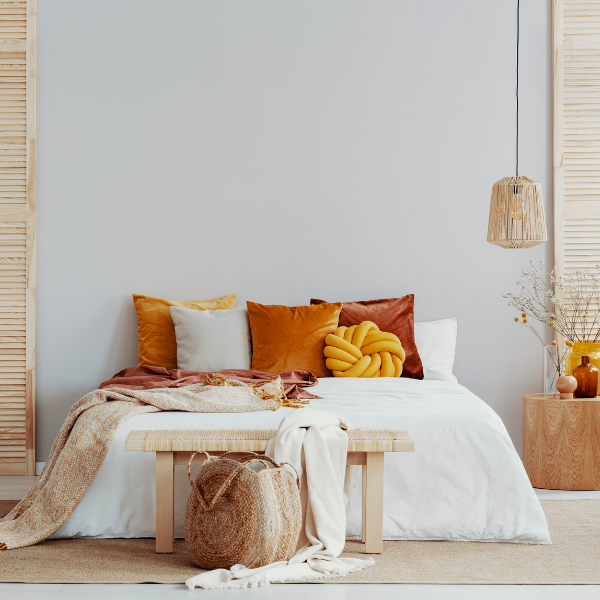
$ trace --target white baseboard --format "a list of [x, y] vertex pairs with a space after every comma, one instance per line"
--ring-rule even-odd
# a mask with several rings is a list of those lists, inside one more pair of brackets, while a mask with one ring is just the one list
[[578, 491], [556, 490], [534, 488], [534, 489], [539, 500], [600, 500], [600, 491]]
[[35, 472], [36, 476], [39, 476], [41, 473], [45, 465], [45, 462], [36, 462], [35, 465]]

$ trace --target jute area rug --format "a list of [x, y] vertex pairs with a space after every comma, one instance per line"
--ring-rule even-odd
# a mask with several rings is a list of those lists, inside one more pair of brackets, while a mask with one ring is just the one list
[[[376, 565], [344, 578], [327, 580], [322, 583], [422, 583], [445, 584], [600, 584], [600, 500], [542, 501], [549, 524], [553, 544], [549, 546], [493, 543], [385, 541], [383, 555], [375, 555]], [[191, 565], [187, 557], [183, 540], [176, 540], [173, 555], [155, 554], [154, 539], [68, 539], [46, 541], [32, 547], [0, 552], [0, 582], [53, 583], [183, 583], [187, 578], [200, 572], [198, 568]], [[348, 542], [343, 556], [364, 557], [362, 543]], [[15, 502], [0, 502], [0, 515], [6, 514]]]

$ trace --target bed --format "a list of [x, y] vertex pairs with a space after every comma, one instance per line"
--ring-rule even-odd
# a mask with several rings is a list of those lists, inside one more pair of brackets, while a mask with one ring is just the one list
[[[324, 378], [311, 390], [323, 398], [311, 401], [312, 408], [334, 411], [356, 427], [407, 430], [415, 442], [416, 452], [386, 455], [383, 534], [387, 540], [441, 540], [551, 544], [544, 513], [502, 421], [490, 407], [464, 387], [454, 382], [400, 378], [368, 379]], [[130, 431], [149, 429], [276, 429], [280, 421], [293, 409], [283, 408], [274, 412], [216, 413], [163, 412], [140, 415], [123, 422], [119, 427], [105, 459], [84, 497], [67, 522], [52, 537], [92, 536], [97, 537], [155, 537], [155, 462], [153, 453], [125, 452], [125, 441]], [[176, 468], [175, 496], [175, 537], [183, 537], [183, 519], [190, 487], [183, 467]], [[360, 476], [346, 515], [348, 539], [360, 539], [361, 525]]]

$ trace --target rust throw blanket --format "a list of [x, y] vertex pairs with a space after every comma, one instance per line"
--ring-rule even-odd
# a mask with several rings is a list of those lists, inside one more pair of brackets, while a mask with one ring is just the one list
[[[115, 388], [142, 390], [162, 388], [176, 388], [204, 382], [207, 377], [217, 375], [249, 384], [268, 380], [274, 375], [254, 370], [229, 369], [217, 372], [195, 372], [178, 369], [168, 370], [162, 367], [146, 366], [138, 366], [124, 369], [100, 385], [98, 389]], [[318, 380], [310, 371], [296, 370], [278, 375], [283, 383], [286, 397], [290, 399], [319, 399], [320, 397], [309, 392], [305, 388], [317, 385]]]
[[[181, 383], [184, 378], [170, 376], [168, 372], [158, 374], [176, 386], [165, 385], [145, 387], [138, 379], [146, 373], [153, 377], [152, 366], [125, 370], [103, 385], [104, 389], [98, 389], [86, 395], [72, 407], [56, 439], [41, 475], [22, 501], [0, 521], [0, 549], [12, 549], [34, 544], [46, 538], [60, 528], [80, 502], [105, 457], [119, 424], [125, 419], [144, 413], [175, 410], [193, 412], [220, 412], [227, 413], [275, 410], [282, 406], [299, 406], [308, 404], [308, 400], [287, 400], [284, 389], [284, 381], [281, 377], [268, 375], [262, 382], [248, 371], [251, 384], [214, 375], [208, 381]], [[306, 393], [300, 385], [315, 385], [306, 374], [296, 372], [286, 375], [286, 382], [298, 387], [298, 391]], [[128, 380], [127, 372], [138, 372], [136, 381], [130, 381], [119, 388], [111, 387], [115, 380]]]

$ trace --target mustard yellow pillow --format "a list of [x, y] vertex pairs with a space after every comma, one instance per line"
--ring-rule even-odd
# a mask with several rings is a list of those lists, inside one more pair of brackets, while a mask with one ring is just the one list
[[276, 305], [263, 305], [251, 302], [247, 302], [253, 347], [252, 369], [274, 374], [297, 370], [308, 370], [318, 377], [330, 377], [331, 373], [326, 367], [324, 353], [325, 337], [336, 330], [342, 303], [292, 307]]
[[398, 337], [393, 334], [380, 331], [376, 324], [370, 321], [366, 321], [350, 327], [339, 326], [333, 334], [326, 335], [324, 353], [326, 359], [326, 365], [333, 373], [334, 377], [357, 377], [361, 378], [384, 377], [400, 377], [406, 355]]
[[236, 295], [232, 294], [224, 297], [209, 300], [189, 301], [176, 301], [136, 294], [132, 294], [135, 308], [137, 313], [138, 333], [138, 365], [160, 366], [169, 369], [177, 369], [177, 348], [175, 330], [170, 311], [171, 306], [200, 310], [217, 310], [234, 308]]

